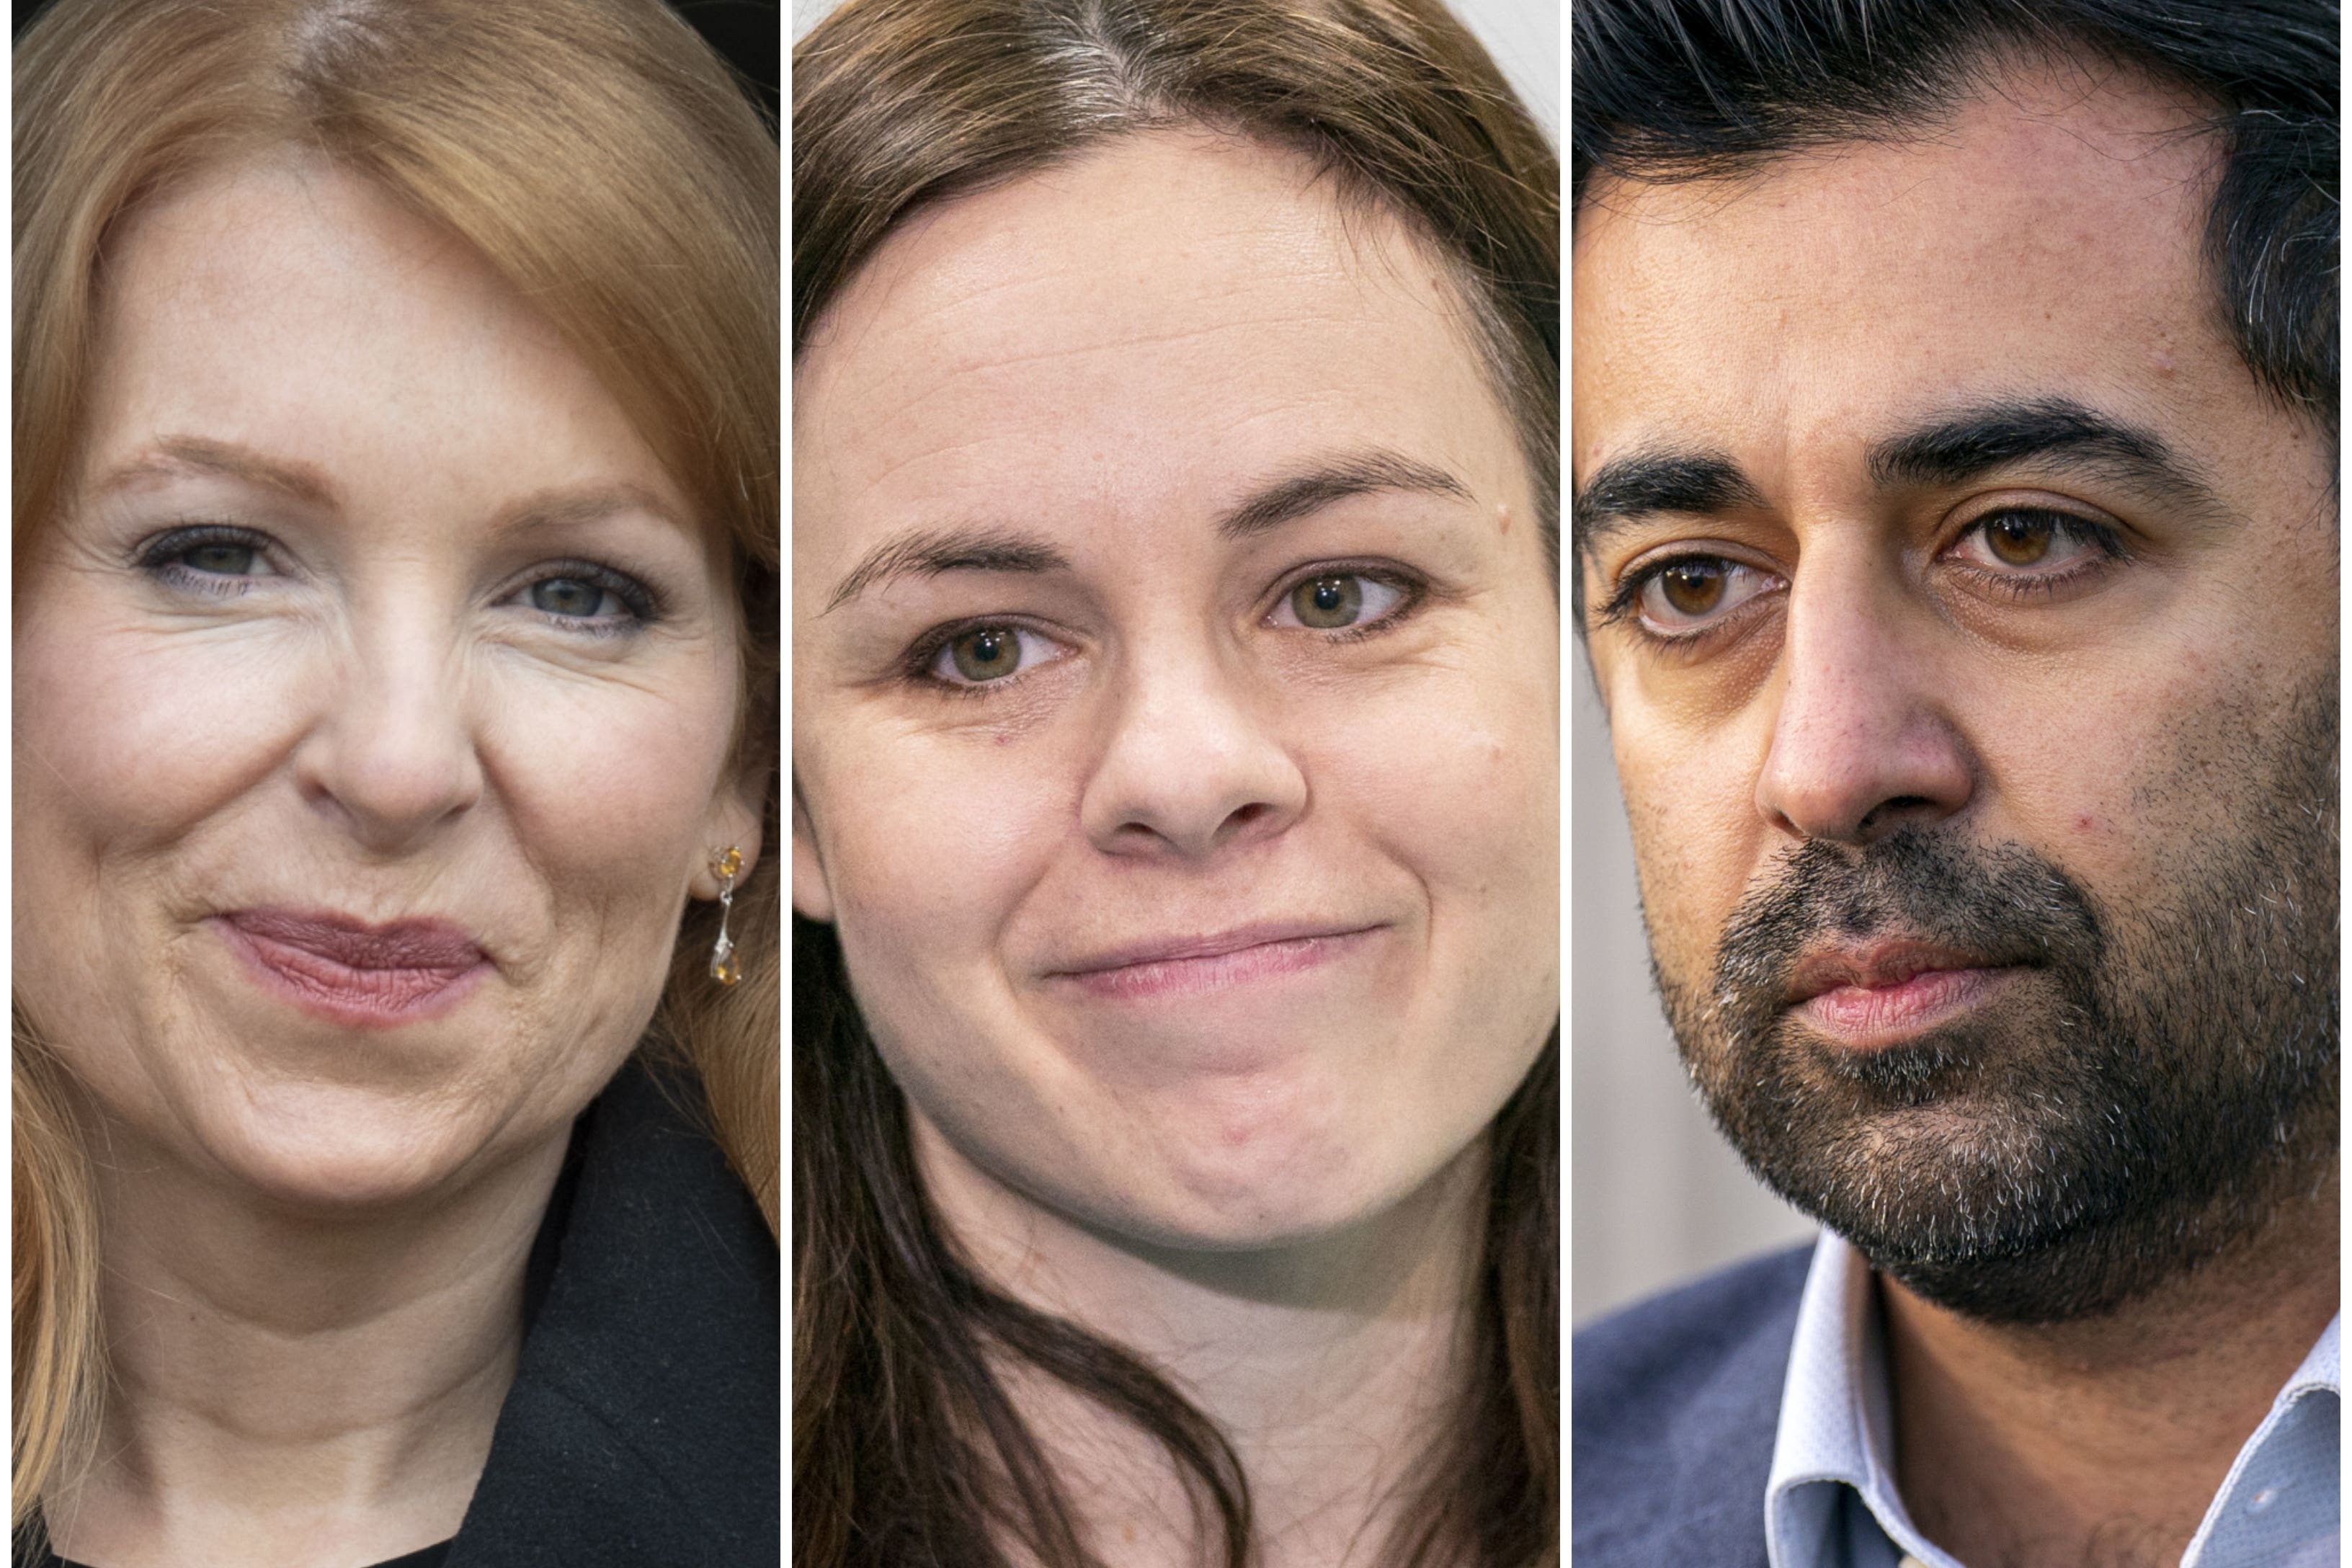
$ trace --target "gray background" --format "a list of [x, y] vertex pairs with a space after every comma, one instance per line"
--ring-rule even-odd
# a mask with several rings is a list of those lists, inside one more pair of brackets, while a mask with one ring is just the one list
[[1700, 1270], [1808, 1237], [1814, 1226], [1754, 1181], [1709, 1121], [1687, 1086], [1652, 985], [1631, 847], [1605, 723], [1580, 647], [1570, 695], [1570, 1021], [1571, 1059], [1570, 1170], [1571, 1321], [1578, 1323]]

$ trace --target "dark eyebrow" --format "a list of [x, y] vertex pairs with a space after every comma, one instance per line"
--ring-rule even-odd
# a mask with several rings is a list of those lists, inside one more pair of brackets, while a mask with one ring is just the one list
[[1372, 450], [1318, 464], [1310, 469], [1266, 483], [1224, 513], [1217, 525], [1220, 537], [1233, 542], [1261, 534], [1338, 501], [1357, 495], [1389, 490], [1445, 495], [1466, 500], [1474, 499], [1469, 488], [1450, 473], [1392, 451]]
[[966, 529], [921, 532], [886, 542], [864, 557], [837, 584], [822, 613], [829, 614], [879, 583], [908, 575], [933, 576], [958, 571], [1037, 574], [1070, 569], [1068, 558], [1047, 543], [1004, 530]]
[[320, 470], [307, 464], [268, 457], [237, 444], [186, 436], [168, 436], [160, 438], [145, 451], [109, 474], [98, 488], [110, 489], [135, 479], [190, 470], [220, 475], [258, 487], [277, 490], [308, 505], [332, 510], [340, 506], [336, 490]]
[[1715, 452], [1653, 449], [1625, 455], [1604, 463], [1572, 499], [1571, 542], [1580, 559], [1624, 521], [1656, 513], [1717, 514], [1738, 507], [1760, 507], [1766, 503], [1759, 487], [1728, 458]]
[[1970, 482], [2003, 467], [2034, 458], [2115, 472], [2177, 505], [2209, 514], [2226, 514], [2228, 509], [2197, 469], [2155, 434], [2063, 397], [1995, 402], [1969, 408], [1873, 444], [1866, 458], [1872, 479], [1880, 486], [1949, 487]]
[[[1215, 529], [1228, 542], [1256, 536], [1350, 496], [1386, 490], [1442, 494], [1472, 500], [1470, 489], [1448, 472], [1393, 452], [1376, 449], [1325, 462], [1263, 485], [1220, 516]], [[839, 581], [822, 613], [828, 614], [882, 582], [908, 575], [932, 576], [961, 571], [1037, 574], [1071, 569], [1068, 556], [1043, 541], [1004, 529], [976, 528], [920, 532], [886, 542], [873, 550]]]

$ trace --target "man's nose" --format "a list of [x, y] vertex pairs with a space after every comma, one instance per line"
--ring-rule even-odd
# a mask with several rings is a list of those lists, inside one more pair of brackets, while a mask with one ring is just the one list
[[369, 851], [397, 854], [475, 804], [483, 791], [484, 775], [471, 718], [463, 655], [445, 628], [425, 615], [383, 616], [350, 632], [334, 654], [336, 668], [325, 706], [297, 751], [295, 769], [305, 797], [333, 816]]
[[1779, 677], [1780, 689], [1769, 750], [1759, 780], [1756, 805], [1768, 819], [1794, 837], [1867, 845], [1904, 826], [1932, 825], [1962, 811], [1972, 795], [1977, 762], [1950, 718], [1948, 674], [1938, 668], [1932, 642], [1909, 620], [1900, 589], [1861, 563], [1798, 573], [1791, 582]]
[[1209, 649], [1180, 662], [1159, 661], [1126, 674], [1108, 721], [1110, 729], [1080, 802], [1082, 826], [1093, 843], [1106, 853], [1204, 858], [1213, 852], [1276, 836], [1298, 817], [1307, 805], [1307, 784], [1297, 762], [1277, 734], [1267, 695], [1255, 691]]

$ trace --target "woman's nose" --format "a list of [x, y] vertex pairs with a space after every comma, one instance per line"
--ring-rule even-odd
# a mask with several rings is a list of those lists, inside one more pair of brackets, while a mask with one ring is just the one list
[[1892, 587], [1858, 570], [1792, 583], [1779, 677], [1780, 688], [1769, 752], [1759, 778], [1756, 805], [1768, 820], [1794, 837], [1867, 845], [1904, 826], [1931, 826], [1964, 810], [1975, 787], [1976, 760], [1949, 715], [1948, 671], [1938, 668], [1933, 651], [1906, 640], [1905, 606]]
[[1081, 797], [1082, 826], [1093, 843], [1106, 853], [1204, 858], [1214, 852], [1279, 835], [1305, 808], [1308, 787], [1298, 764], [1244, 689], [1211, 658], [1130, 681], [1119, 697], [1105, 748]]
[[468, 716], [462, 658], [445, 632], [418, 624], [378, 626], [356, 636], [339, 652], [339, 669], [327, 686], [329, 699], [296, 753], [297, 774], [306, 797], [334, 816], [372, 853], [393, 853], [406, 848], [479, 800], [484, 775]]

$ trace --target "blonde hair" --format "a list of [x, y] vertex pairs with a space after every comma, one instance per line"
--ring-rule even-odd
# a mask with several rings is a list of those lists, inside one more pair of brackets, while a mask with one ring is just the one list
[[[13, 342], [16, 555], [58, 509], [77, 463], [105, 245], [115, 225], [152, 195], [226, 161], [290, 148], [331, 158], [464, 238], [540, 309], [599, 376], [699, 510], [733, 542], [745, 623], [736, 756], [745, 777], [766, 772], [765, 843], [777, 845], [779, 474], [779, 155], [769, 130], [715, 54], [656, 0], [64, 0], [27, 31], [15, 53]], [[104, 1375], [92, 1187], [61, 1066], [21, 1009], [13, 1010], [13, 1528], [31, 1518], [43, 1492], [87, 1458]], [[779, 1213], [781, 878], [751, 879], [735, 900], [741, 984], [722, 989], [706, 973], [718, 908], [691, 905], [646, 1048], [683, 1058], [698, 1075], [714, 1135], [774, 1231]]]

